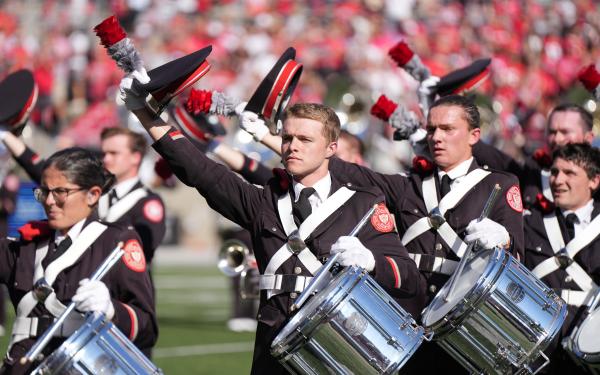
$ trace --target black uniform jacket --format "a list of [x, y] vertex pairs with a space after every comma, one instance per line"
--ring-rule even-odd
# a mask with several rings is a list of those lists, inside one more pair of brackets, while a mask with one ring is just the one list
[[[533, 269], [539, 264], [545, 260], [554, 256], [554, 252], [550, 244], [543, 221], [544, 214], [542, 210], [535, 206], [524, 218], [525, 222], [525, 264], [529, 269]], [[599, 236], [575, 255], [574, 261], [578, 263], [593, 280], [596, 284], [600, 284], [600, 236]], [[560, 289], [581, 290], [564, 269], [559, 269], [542, 278], [543, 282], [550, 287], [558, 291], [560, 296]], [[562, 336], [568, 335], [572, 329], [578, 322], [583, 309], [572, 305], [568, 305], [568, 314], [562, 329]], [[556, 215], [564, 239], [565, 237], [566, 229], [564, 217], [560, 210], [556, 209]], [[592, 215], [593, 220], [600, 212], [600, 201], [595, 200]]]
[[[127, 226], [132, 226], [140, 236], [146, 260], [150, 265], [155, 251], [162, 241], [164, 237], [166, 229], [164, 204], [160, 196], [138, 182], [130, 191], [143, 187], [148, 193], [145, 197], [141, 198], [138, 202], [119, 218], [116, 222]], [[44, 161], [34, 152], [27, 147], [25, 151], [21, 156], [16, 159], [33, 181], [40, 184]]]
[[492, 146], [480, 141], [473, 146], [473, 155], [480, 165], [487, 165], [489, 168], [514, 174], [519, 180], [524, 203], [525, 207], [530, 207], [535, 204], [537, 194], [542, 193], [542, 169], [549, 166], [542, 166], [531, 157], [526, 158], [522, 164], [518, 162], [510, 156]]
[[[142, 257], [135, 258], [135, 262], [125, 260], [127, 255], [126, 253], [105, 276], [102, 280], [110, 291], [115, 312], [112, 322], [138, 347], [147, 354], [155, 343], [158, 335], [158, 329], [155, 312], [155, 304], [149, 274], [145, 268], [138, 268], [145, 263]], [[39, 236], [30, 241], [5, 239], [0, 240], [0, 282], [7, 286], [11, 301], [15, 309], [22, 297], [33, 289], [34, 266], [35, 254], [40, 242], [49, 241], [48, 253], [42, 262], [44, 269], [52, 259], [51, 255], [56, 248], [52, 234], [44, 236]], [[85, 278], [89, 278], [116, 246], [119, 242], [139, 248], [139, 236], [131, 229], [115, 224], [105, 223], [108, 227], [81, 256], [73, 265], [59, 273], [52, 286], [59, 300], [65, 305], [69, 304], [79, 285], [79, 281]], [[14, 344], [10, 352], [10, 357], [18, 363], [5, 363], [12, 373], [27, 373], [27, 369], [19, 365], [18, 361], [35, 342], [37, 338], [33, 337]], [[38, 303], [29, 315], [33, 317], [52, 316], [42, 304]], [[64, 339], [57, 338], [52, 340], [44, 352], [48, 356]], [[84, 228], [95, 218], [91, 217], [86, 220]]]
[[[338, 158], [333, 158], [330, 163], [330, 171], [343, 180], [362, 185], [374, 185], [382, 189], [391, 212], [395, 214], [396, 224], [401, 237], [409, 227], [419, 219], [428, 215], [422, 192], [422, 180], [432, 173], [436, 173], [434, 168], [429, 172], [420, 173], [414, 172], [407, 176], [399, 174], [391, 175], [381, 174], [355, 164], [345, 162]], [[458, 235], [464, 238], [464, 233], [470, 221], [479, 217], [488, 198], [495, 184], [500, 184], [502, 190], [489, 216], [490, 219], [504, 226], [511, 236], [511, 250], [514, 256], [523, 253], [523, 224], [522, 213], [512, 208], [507, 202], [506, 194], [509, 189], [518, 184], [517, 178], [509, 174], [500, 172], [492, 172], [468, 192], [463, 197], [454, 208], [446, 212], [445, 219]], [[414, 239], [405, 246], [410, 253], [422, 254], [458, 260], [454, 253], [441, 238], [437, 231], [431, 229]], [[429, 284], [427, 289], [431, 299], [439, 289], [447, 280], [448, 276], [437, 273], [423, 272]], [[479, 167], [475, 160], [469, 170]], [[439, 178], [434, 179], [439, 185]], [[437, 184], [438, 195], [440, 190]], [[426, 304], [430, 301], [422, 301]]]
[[[283, 226], [278, 216], [277, 201], [282, 194], [287, 194], [292, 182], [285, 178], [273, 179], [262, 189], [244, 181], [224, 166], [214, 162], [208, 158], [177, 131], [173, 129], [152, 146], [168, 161], [177, 177], [186, 185], [194, 187], [204, 196], [211, 207], [224, 216], [250, 231], [259, 270], [263, 273], [271, 257], [288, 241]], [[383, 232], [376, 230], [371, 221], [359, 232], [358, 237], [363, 244], [373, 252], [376, 264], [372, 277], [404, 306], [423, 287], [420, 275], [394, 230]], [[332, 244], [341, 236], [347, 235], [373, 205], [385, 201], [383, 196], [377, 188], [352, 188], [356, 193], [316, 228], [306, 241], [309, 248], [318, 258], [327, 257]], [[292, 296], [288, 293], [278, 294], [267, 300], [266, 291], [261, 292], [253, 366], [253, 373], [274, 373], [284, 371], [269, 353], [272, 340], [291, 315]], [[301, 269], [300, 275], [311, 276], [309, 272], [296, 257], [292, 256], [279, 269], [276, 273], [293, 274], [296, 267]], [[398, 266], [400, 279], [396, 288], [396, 274], [392, 268], [390, 259]], [[332, 175], [332, 193], [342, 186]]]

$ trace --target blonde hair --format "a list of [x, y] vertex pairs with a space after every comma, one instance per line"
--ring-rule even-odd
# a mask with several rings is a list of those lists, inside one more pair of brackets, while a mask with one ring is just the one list
[[294, 118], [309, 119], [317, 121], [323, 124], [323, 129], [322, 133], [325, 137], [328, 143], [335, 142], [338, 140], [341, 131], [341, 127], [339, 119], [335, 112], [330, 108], [324, 105], [315, 103], [297, 103], [286, 108], [282, 116], [282, 122], [289, 118]]

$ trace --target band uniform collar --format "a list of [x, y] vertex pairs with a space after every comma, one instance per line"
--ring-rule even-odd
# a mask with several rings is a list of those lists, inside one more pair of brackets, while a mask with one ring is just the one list
[[[329, 171], [325, 176], [318, 181], [312, 186], [315, 190], [315, 194], [321, 202], [325, 201], [329, 195], [331, 189], [332, 181]], [[306, 187], [299, 182], [293, 181], [294, 196], [294, 200], [297, 201], [300, 195], [300, 192]]]

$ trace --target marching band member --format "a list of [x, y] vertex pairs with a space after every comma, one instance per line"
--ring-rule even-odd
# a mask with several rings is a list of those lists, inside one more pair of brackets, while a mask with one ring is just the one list
[[[100, 199], [98, 209], [100, 218], [108, 222], [118, 222], [133, 227], [137, 231], [141, 238], [147, 262], [151, 264], [155, 251], [163, 239], [166, 230], [164, 212], [164, 205], [161, 198], [141, 183], [138, 175], [142, 160], [147, 148], [146, 141], [142, 135], [125, 128], [106, 128], [101, 134], [101, 147], [104, 165], [116, 178], [116, 184], [109, 192]], [[33, 181], [40, 183], [41, 171], [45, 160], [24, 144], [22, 140], [11, 133], [6, 133], [2, 139], [16, 160], [24, 169]]]
[[[548, 201], [554, 199], [549, 184], [551, 156], [547, 150], [542, 148], [535, 151], [531, 158], [527, 158], [524, 163], [520, 163], [501, 151], [492, 146], [479, 141], [473, 148], [473, 154], [480, 163], [485, 164], [492, 168], [509, 172], [514, 174], [519, 178], [523, 194], [524, 205], [527, 207], [535, 205], [537, 194], [542, 193]], [[546, 141], [551, 152], [562, 146], [572, 143], [591, 143], [594, 137], [593, 130], [593, 119], [591, 114], [581, 106], [574, 104], [562, 104], [553, 108], [548, 117]]]
[[[147, 270], [143, 251], [136, 232], [121, 225], [103, 223], [97, 219], [96, 208], [101, 195], [111, 187], [114, 177], [102, 167], [101, 162], [91, 152], [81, 149], [73, 148], [54, 153], [44, 164], [40, 186], [34, 190], [35, 197], [44, 207], [48, 221], [29, 223], [20, 229], [21, 235], [19, 240], [7, 239], [0, 240], [0, 282], [6, 285], [17, 314], [12, 330], [8, 352], [0, 372], [4, 374], [27, 374], [38, 364], [21, 365], [18, 361], [62, 312], [71, 301], [76, 302], [77, 313], [70, 314], [57, 337], [50, 341], [43, 354], [47, 355], [53, 351], [83, 323], [85, 317], [81, 313], [92, 311], [102, 312], [135, 344], [147, 354], [156, 341], [157, 334], [152, 287]], [[121, 261], [100, 281], [91, 281], [87, 279], [119, 243], [123, 243], [124, 254]]]
[[[398, 230], [411, 257], [427, 280], [428, 298], [414, 309], [420, 310], [432, 299], [454, 271], [469, 242], [476, 241], [484, 248], [502, 247], [517, 257], [523, 254], [522, 203], [517, 179], [509, 174], [481, 168], [472, 156], [472, 147], [480, 138], [478, 109], [470, 99], [456, 95], [449, 95], [437, 100], [429, 109], [426, 130], [426, 138], [434, 163], [424, 158], [416, 158], [413, 172], [408, 176], [380, 174], [355, 164], [345, 163], [338, 159], [331, 159], [330, 171], [344, 180], [361, 185], [375, 185], [383, 190], [391, 211], [395, 214]], [[435, 345], [425, 343], [409, 361], [403, 371], [449, 371], [464, 372], [463, 368]], [[500, 184], [502, 191], [501, 199], [496, 202], [489, 217], [478, 222], [478, 218], [489, 195], [495, 184]], [[430, 361], [430, 355], [438, 356], [439, 360]]]
[[[561, 331], [555, 340], [556, 344], [560, 343], [561, 339], [568, 336], [578, 323], [590, 298], [597, 292], [600, 278], [600, 202], [593, 197], [600, 184], [600, 151], [587, 143], [564, 145], [553, 152], [553, 162], [550, 169], [550, 185], [554, 199], [553, 203], [540, 193], [537, 198], [537, 203], [525, 217], [525, 264], [533, 273], [561, 296], [568, 303], [568, 314]], [[549, 355], [551, 361], [547, 372], [559, 374], [575, 366], [559, 344]]]
[[[314, 104], [297, 104], [287, 109], [283, 117], [283, 137], [282, 152], [286, 169], [281, 171], [262, 189], [243, 181], [227, 168], [210, 160], [181, 134], [154, 114], [144, 103], [145, 93], [131, 89], [130, 81], [123, 79], [121, 87], [123, 98], [127, 106], [139, 119], [156, 141], [154, 147], [171, 166], [176, 176], [186, 185], [195, 187], [205, 198], [213, 209], [250, 231], [261, 276], [260, 282], [261, 294], [252, 373], [283, 373], [285, 369], [269, 354], [270, 344], [292, 313], [291, 308], [295, 299], [327, 257], [334, 253], [341, 253], [340, 262], [343, 266], [360, 265], [370, 272], [378, 282], [405, 306], [421, 288], [421, 277], [400, 242], [380, 191], [374, 188], [362, 188], [351, 185], [343, 185], [328, 170], [329, 161], [336, 151], [340, 124], [334, 112], [325, 106]], [[364, 215], [376, 203], [378, 207], [369, 224], [362, 229], [356, 238], [346, 236]], [[293, 254], [287, 247], [288, 237], [297, 227], [307, 247]]]

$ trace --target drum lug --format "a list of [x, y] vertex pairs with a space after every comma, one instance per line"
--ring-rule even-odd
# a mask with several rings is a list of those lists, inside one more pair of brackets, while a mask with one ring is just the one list
[[499, 343], [498, 342], [496, 353], [494, 353], [495, 362], [496, 364], [496, 368], [500, 369], [504, 369], [510, 366], [510, 362], [508, 352], [509, 354], [510, 348], [506, 347], [505, 347]]
[[428, 332], [427, 332], [423, 335], [423, 339], [429, 342], [431, 342], [434, 336], [434, 331], [432, 330]]

